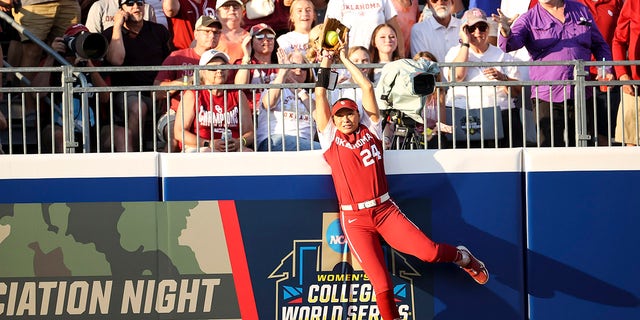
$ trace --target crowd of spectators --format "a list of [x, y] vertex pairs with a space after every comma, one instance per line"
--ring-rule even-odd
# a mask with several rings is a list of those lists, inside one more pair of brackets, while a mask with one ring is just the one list
[[[443, 62], [505, 62], [522, 60], [549, 61], [581, 59], [603, 61], [632, 59], [636, 57], [635, 17], [630, 13], [635, 7], [627, 3], [624, 15], [623, 0], [524, 0], [520, 1], [472, 0], [275, 0], [273, 13], [249, 20], [245, 8], [248, 0], [23, 0], [0, 0], [0, 10], [11, 13], [18, 23], [78, 66], [209, 66], [308, 63], [309, 35], [313, 27], [327, 18], [336, 18], [349, 28], [349, 55], [357, 63], [386, 63], [415, 56]], [[201, 84], [288, 84], [314, 81], [314, 70], [278, 68], [240, 68], [236, 70], [201, 70], [196, 77], [193, 67], [178, 70], [115, 72], [87, 74], [93, 86], [172, 86], [171, 90], [123, 92], [100, 95], [91, 106], [92, 117], [110, 116], [100, 121], [102, 127], [92, 129], [102, 151], [148, 151], [147, 141], [157, 139], [164, 144], [160, 150], [177, 152], [182, 150], [308, 150], [317, 147], [313, 116], [314, 97], [305, 91], [286, 88], [249, 89], [230, 95], [212, 88], [205, 91], [175, 90], [176, 86], [193, 85], [198, 78]], [[503, 128], [508, 128], [509, 143], [499, 142], [500, 147], [521, 147], [523, 131], [521, 119], [506, 111], [522, 107], [515, 100], [524, 98], [535, 111], [542, 146], [574, 146], [577, 142], [573, 134], [575, 96], [572, 86], [533, 86], [529, 93], [519, 87], [501, 87], [497, 84], [490, 88], [443, 89], [437, 99], [430, 99], [429, 111], [443, 107], [473, 108], [498, 107], [505, 114]], [[592, 144], [607, 145], [614, 134], [618, 143], [637, 145], [635, 101], [625, 98], [638, 96], [634, 86], [609, 86], [602, 90], [587, 90], [589, 132], [593, 135]], [[466, 67], [443, 69], [439, 79], [449, 82], [535, 80], [573, 80], [572, 66], [538, 67], [494, 67], [482, 69]], [[55, 65], [54, 61], [35, 43], [23, 35], [6, 33], [10, 40], [7, 61], [23, 67]], [[65, 37], [74, 37], [84, 32], [101, 33], [108, 43], [104, 59], [90, 60], [77, 58], [65, 42]], [[591, 68], [588, 80], [638, 79], [633, 67]], [[60, 152], [64, 150], [58, 118], [54, 114], [41, 124], [47, 133], [47, 151]], [[27, 73], [28, 85], [48, 86], [54, 81], [50, 74]], [[39, 95], [28, 95], [24, 104], [28, 117], [35, 113]], [[0, 84], [17, 86], [14, 76], [7, 74]], [[624, 118], [618, 111], [621, 91], [625, 95]], [[226, 134], [226, 129], [233, 129], [223, 148], [216, 141]], [[366, 73], [375, 82], [381, 70], [366, 69]], [[289, 136], [291, 125], [308, 133]], [[349, 84], [349, 73], [342, 71], [338, 81]], [[357, 98], [358, 90], [344, 89], [351, 95]], [[54, 111], [59, 101], [47, 101]], [[157, 124], [153, 131], [148, 128], [149, 123]], [[332, 101], [344, 94], [335, 92]], [[213, 56], [203, 61], [205, 52]], [[200, 102], [209, 104], [201, 111]], [[176, 117], [182, 123], [174, 125]]]

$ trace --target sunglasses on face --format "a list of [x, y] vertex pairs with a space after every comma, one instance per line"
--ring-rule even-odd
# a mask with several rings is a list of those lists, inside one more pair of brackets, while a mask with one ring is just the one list
[[270, 33], [268, 34], [258, 34], [254, 36], [256, 39], [260, 40], [265, 39], [265, 38], [270, 40], [275, 39], [275, 35], [274, 35]]
[[437, 4], [436, 3], [440, 2], [444, 3], [450, 1], [448, 0], [431, 0], [429, 1], [433, 4]]
[[475, 24], [477, 25], [468, 26], [467, 28], [469, 32], [469, 33], [473, 33], [477, 29], [481, 32], [486, 32], [488, 28], [488, 25], [486, 24]]
[[139, 6], [144, 6], [145, 2], [146, 1], [140, 0], [135, 0], [137, 1], [131, 0], [124, 2], [123, 4], [127, 6], [132, 7], [136, 4]]

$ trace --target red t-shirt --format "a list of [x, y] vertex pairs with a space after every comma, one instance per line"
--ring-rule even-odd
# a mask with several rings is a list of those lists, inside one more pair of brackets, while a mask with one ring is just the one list
[[195, 23], [200, 16], [204, 15], [211, 16], [215, 16], [215, 0], [204, 0], [199, 4], [189, 0], [179, 0], [180, 8], [177, 15], [168, 19], [169, 28], [173, 37], [172, 41], [175, 49], [182, 49], [189, 48], [194, 38], [194, 31]]
[[[606, 41], [611, 48], [614, 34], [617, 23], [624, 1], [622, 0], [600, 0], [596, 1], [590, 0], [577, 0], [588, 7], [595, 20], [595, 23]], [[590, 73], [595, 77], [598, 71], [596, 66], [590, 68]]]
[[[613, 42], [613, 56], [614, 60], [622, 61], [629, 60], [640, 60], [640, 18], [638, 15], [640, 12], [640, 2], [628, 0], [624, 4], [617, 25]], [[625, 66], [621, 65], [614, 67], [618, 76], [626, 74], [633, 80], [640, 80], [640, 65], [629, 65]]]
[[[211, 139], [211, 131], [213, 127], [213, 139], [220, 139], [225, 129], [225, 125], [232, 131], [232, 138], [240, 138], [239, 126], [240, 120], [239, 100], [238, 91], [227, 91], [226, 102], [227, 107], [225, 109], [225, 96], [220, 96], [210, 95], [210, 90], [197, 90], [197, 103], [195, 115], [191, 130], [193, 132], [197, 130], [200, 137], [207, 140]], [[229, 121], [225, 124], [226, 118]]]
[[346, 135], [337, 130], [331, 119], [320, 140], [324, 150], [324, 157], [331, 169], [338, 200], [340, 204], [353, 204], [373, 199], [388, 192], [388, 185], [384, 168], [382, 140], [378, 137], [382, 136], [381, 122], [374, 123], [364, 114], [358, 129], [350, 135]]
[[[191, 47], [186, 49], [178, 50], [171, 53], [162, 63], [163, 66], [170, 66], [181, 65], [183, 66], [198, 65], [200, 57]], [[166, 81], [171, 81], [181, 79], [185, 76], [192, 77], [194, 69], [185, 68], [180, 70], [165, 70], [159, 71], [155, 79], [157, 81], [163, 82]], [[175, 92], [171, 97], [171, 104], [170, 108], [176, 111], [180, 100], [180, 92]]]

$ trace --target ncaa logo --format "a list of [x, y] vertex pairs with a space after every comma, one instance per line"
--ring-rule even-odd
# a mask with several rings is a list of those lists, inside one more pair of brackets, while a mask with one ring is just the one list
[[348, 252], [348, 248], [346, 239], [342, 231], [339, 219], [335, 219], [332, 223], [330, 223], [328, 227], [325, 235], [325, 239], [332, 250], [338, 253], [344, 253]]

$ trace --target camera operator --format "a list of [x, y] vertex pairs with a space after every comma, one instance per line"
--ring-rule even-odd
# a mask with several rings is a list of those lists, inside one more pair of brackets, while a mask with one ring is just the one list
[[[44, 105], [49, 104], [43, 111], [41, 116], [43, 133], [43, 146], [45, 152], [60, 153], [65, 152], [61, 104], [62, 98], [60, 94], [53, 94], [53, 101], [49, 101], [50, 96], [43, 92], [38, 98], [46, 100]], [[95, 67], [94, 62], [90, 59], [79, 57], [75, 49], [68, 45], [73, 44], [72, 39], [90, 31], [83, 25], [77, 24], [67, 28], [63, 37], [56, 37], [51, 44], [52, 48], [66, 59], [69, 63], [79, 67]], [[91, 147], [95, 148], [96, 130], [95, 126], [96, 120], [96, 100], [93, 93], [87, 93], [89, 106], [89, 119], [83, 121], [81, 108], [82, 98], [81, 93], [73, 95], [73, 107], [76, 141], [82, 142], [82, 126], [90, 125]], [[33, 86], [61, 86], [61, 76], [58, 72], [53, 75], [49, 72], [40, 72], [33, 80]], [[97, 72], [84, 73], [89, 86], [104, 87], [108, 85], [101, 74]], [[53, 56], [49, 55], [45, 59], [42, 66], [47, 67], [58, 65]], [[100, 93], [99, 100], [100, 104], [108, 102], [109, 93]], [[74, 86], [80, 86], [80, 82], [76, 79]], [[50, 112], [53, 112], [53, 123], [51, 123], [52, 116]]]
[[[446, 132], [450, 130], [440, 123], [446, 119], [442, 111], [439, 118], [436, 110], [434, 121], [426, 121], [427, 127], [425, 127], [425, 115], [429, 115], [426, 109], [434, 109], [438, 107], [439, 99], [434, 97], [436, 77], [441, 73], [431, 54], [432, 60], [422, 58], [410, 59], [401, 59], [387, 63], [382, 69], [379, 80], [376, 86], [376, 96], [380, 108], [384, 111], [383, 140], [385, 148], [398, 149], [413, 149], [434, 148], [439, 146], [442, 137], [432, 139], [436, 132]], [[433, 111], [430, 117], [433, 118]]]

